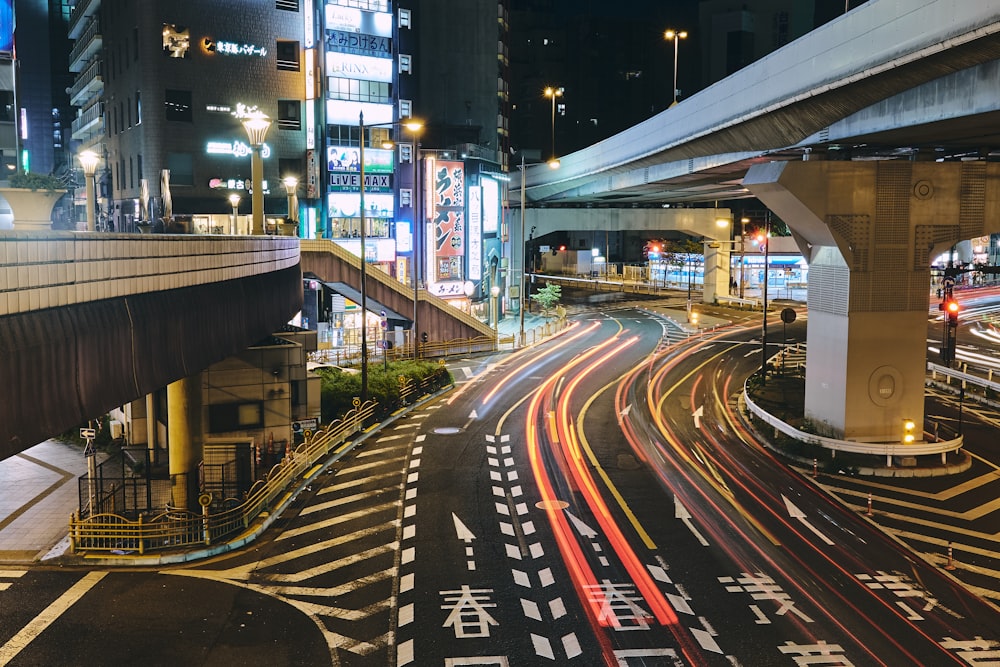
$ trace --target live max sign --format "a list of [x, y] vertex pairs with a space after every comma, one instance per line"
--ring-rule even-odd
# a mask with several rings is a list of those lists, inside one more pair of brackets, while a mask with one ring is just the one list
[[[330, 173], [330, 186], [335, 187], [358, 189], [361, 181], [359, 173]], [[365, 174], [365, 190], [391, 190], [392, 186], [390, 174]]]

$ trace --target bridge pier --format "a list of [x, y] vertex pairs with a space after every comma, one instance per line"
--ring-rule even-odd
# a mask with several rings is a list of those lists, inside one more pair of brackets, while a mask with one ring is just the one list
[[201, 374], [197, 373], [170, 383], [167, 388], [168, 438], [168, 460], [169, 472], [172, 485], [172, 506], [178, 509], [196, 510], [199, 489], [198, 466], [203, 457], [202, 424], [202, 405]]
[[1000, 165], [986, 162], [948, 163], [897, 161], [859, 162], [793, 161], [753, 165], [743, 184], [790, 227], [809, 265], [808, 318], [805, 413], [826, 435], [843, 439], [899, 442], [904, 418], [923, 424], [927, 323], [929, 305], [931, 260], [960, 240], [995, 232], [1000, 218]]

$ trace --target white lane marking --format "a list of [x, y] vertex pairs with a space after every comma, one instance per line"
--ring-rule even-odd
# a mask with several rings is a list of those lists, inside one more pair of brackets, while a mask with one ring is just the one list
[[704, 538], [691, 521], [692, 517], [690, 513], [677, 496], [674, 497], [675, 511], [675, 518], [680, 519], [696, 538], [703, 547], [709, 546], [708, 541]]
[[39, 614], [6, 643], [0, 649], [0, 664], [6, 665], [10, 661], [36, 638], [49, 626], [107, 575], [107, 572], [90, 572], [77, 582]]
[[783, 493], [782, 498], [785, 504], [790, 517], [796, 519], [811, 531], [825, 543], [830, 546], [834, 545], [833, 541], [821, 532], [806, 519], [806, 514], [789, 500]]

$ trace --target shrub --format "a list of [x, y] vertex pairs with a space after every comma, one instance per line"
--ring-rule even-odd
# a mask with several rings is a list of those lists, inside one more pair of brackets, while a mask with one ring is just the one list
[[17, 188], [29, 189], [34, 191], [41, 190], [55, 191], [65, 189], [65, 184], [58, 178], [52, 175], [29, 172], [17, 172], [9, 177], [8, 182], [10, 187]]

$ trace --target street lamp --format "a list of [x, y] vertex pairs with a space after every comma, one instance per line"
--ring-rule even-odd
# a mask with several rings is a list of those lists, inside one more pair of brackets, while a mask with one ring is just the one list
[[766, 383], [766, 362], [767, 354], [766, 350], [767, 340], [767, 301], [768, 295], [767, 291], [768, 283], [769, 245], [770, 225], [769, 217], [765, 219], [765, 231], [761, 243], [764, 249], [764, 268], [762, 294], [763, 311], [762, 322], [761, 376], [762, 382]]
[[490, 289], [491, 300], [492, 320], [493, 325], [495, 342], [498, 337], [499, 315], [499, 297], [501, 290], [498, 285], [493, 285]]
[[241, 198], [239, 194], [231, 193], [228, 198], [232, 208], [232, 216], [230, 234], [235, 235], [237, 232], [237, 228], [238, 208]]
[[263, 161], [261, 151], [266, 134], [271, 124], [271, 120], [264, 113], [256, 112], [242, 119], [242, 124], [247, 133], [252, 152], [251, 157], [251, 182], [252, 234], [259, 235], [264, 233], [263, 167]]
[[744, 297], [744, 287], [745, 279], [744, 275], [745, 259], [745, 243], [746, 225], [750, 220], [746, 217], [741, 217], [740, 254], [740, 273], [739, 296], [742, 300]]
[[550, 164], [553, 162], [558, 162], [555, 149], [555, 120], [556, 98], [562, 96], [564, 92], [564, 87], [546, 87], [544, 90], [544, 96], [551, 98], [551, 153]]
[[667, 29], [664, 34], [664, 38], [669, 41], [673, 41], [674, 49], [673, 80], [673, 100], [671, 106], [677, 105], [678, 88], [677, 84], [678, 72], [678, 52], [679, 40], [688, 37], [687, 31], [679, 31], [672, 29]]
[[86, 188], [87, 206], [86, 211], [87, 227], [87, 231], [92, 232], [96, 231], [95, 188], [95, 176], [100, 157], [93, 151], [87, 150], [80, 153], [79, 157], [86, 179]]
[[290, 224], [297, 227], [298, 219], [298, 203], [297, 194], [298, 179], [293, 176], [287, 176], [282, 181], [285, 188], [288, 202], [288, 212], [287, 216]]
[[[521, 178], [520, 210], [521, 208], [520, 232], [521, 254], [521, 268], [519, 292], [519, 346], [524, 346], [525, 342], [524, 317], [525, 308], [527, 304], [526, 285], [526, 258], [527, 254], [525, 232], [525, 203], [526, 199], [525, 188], [525, 159], [522, 151], [520, 166]], [[554, 158], [547, 163], [551, 169], [558, 169], [561, 163]]]
[[[367, 402], [368, 394], [368, 367], [366, 319], [367, 313], [366, 268], [366, 217], [364, 196], [365, 192], [365, 133], [366, 127], [364, 123], [363, 112], [359, 111], [359, 135], [360, 139], [359, 162], [359, 171], [360, 181], [359, 185], [360, 199], [359, 207], [360, 215], [360, 280], [361, 354], [361, 403]], [[422, 127], [422, 123], [413, 119], [403, 122], [393, 122], [374, 124], [367, 127], [391, 127], [397, 125], [402, 125], [414, 133]]]

